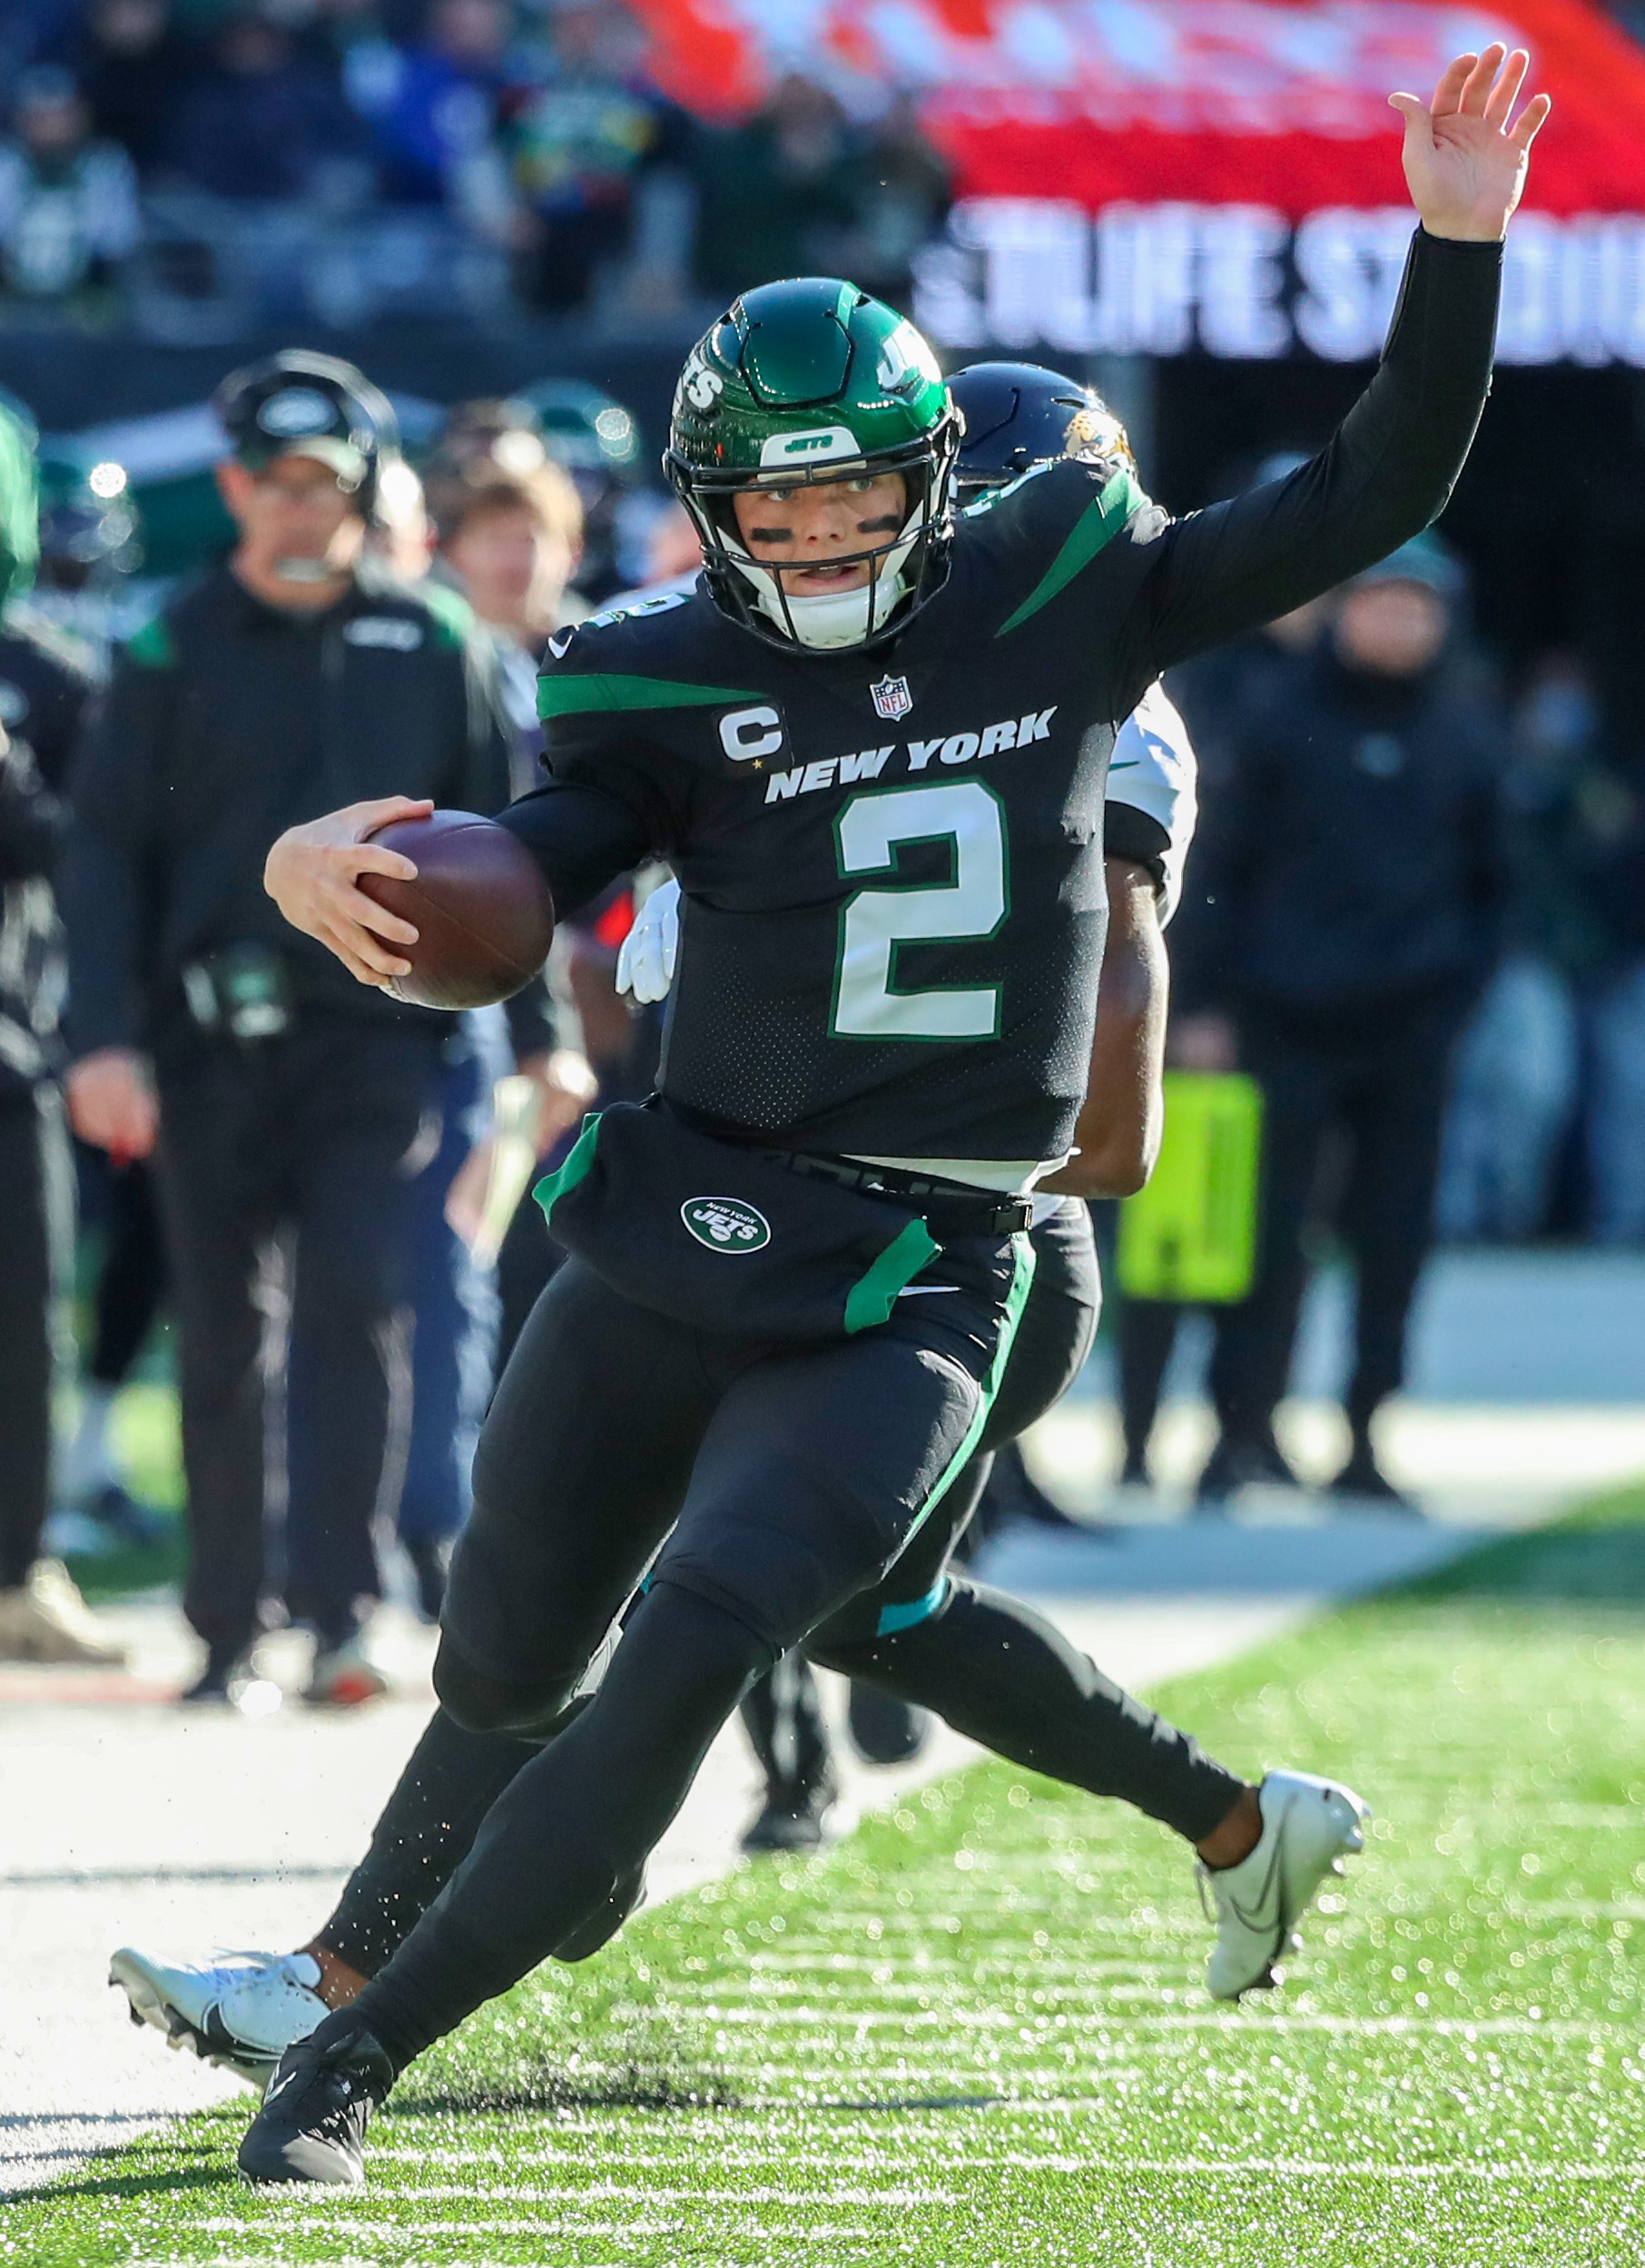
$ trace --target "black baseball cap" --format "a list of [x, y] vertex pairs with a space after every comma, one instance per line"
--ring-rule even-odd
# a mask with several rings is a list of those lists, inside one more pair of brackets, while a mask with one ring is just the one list
[[330, 467], [342, 488], [360, 494], [368, 512], [375, 506], [378, 464], [384, 455], [399, 454], [398, 425], [389, 399], [353, 366], [340, 359], [304, 350], [287, 350], [229, 375], [217, 390], [212, 402], [236, 459], [253, 472], [291, 455], [309, 458]]

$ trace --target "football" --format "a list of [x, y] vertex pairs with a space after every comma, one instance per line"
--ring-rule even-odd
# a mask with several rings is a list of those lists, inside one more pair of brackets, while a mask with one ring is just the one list
[[424, 818], [393, 822], [376, 832], [371, 840], [410, 859], [419, 870], [414, 882], [369, 873], [359, 876], [359, 888], [388, 911], [412, 923], [419, 932], [417, 944], [394, 949], [413, 964], [409, 972], [385, 988], [401, 1001], [456, 1011], [501, 1001], [517, 992], [542, 968], [554, 932], [554, 910], [548, 888], [530, 853], [514, 835], [488, 818], [462, 811], [442, 810]]

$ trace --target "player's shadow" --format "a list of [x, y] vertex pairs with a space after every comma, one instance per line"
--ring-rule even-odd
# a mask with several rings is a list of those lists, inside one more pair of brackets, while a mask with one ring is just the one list
[[113, 2201], [240, 2186], [239, 2175], [231, 2157], [214, 2164], [177, 2167], [143, 2173], [113, 2174], [100, 2177], [89, 2173], [74, 2180], [54, 2184], [34, 2194], [29, 2202], [55, 2204], [71, 2200], [101, 2198]]
[[674, 2066], [630, 2061], [569, 2068], [544, 2066], [524, 2071], [512, 2080], [397, 2091], [391, 2106], [394, 2116], [503, 2115], [588, 2109], [633, 2109], [659, 2112], [746, 2108], [743, 2096], [720, 2075]]

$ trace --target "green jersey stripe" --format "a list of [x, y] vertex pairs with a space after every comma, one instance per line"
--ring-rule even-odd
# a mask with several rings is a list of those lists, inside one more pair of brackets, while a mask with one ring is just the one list
[[652, 708], [661, 709], [759, 702], [767, 697], [757, 691], [656, 679], [636, 675], [593, 674], [582, 675], [546, 675], [538, 679], [538, 715], [545, 722], [562, 715]]
[[1079, 518], [1038, 585], [994, 635], [1001, 637], [1020, 626], [1052, 599], [1097, 556], [1123, 527], [1132, 512], [1148, 500], [1128, 471], [1117, 472]]

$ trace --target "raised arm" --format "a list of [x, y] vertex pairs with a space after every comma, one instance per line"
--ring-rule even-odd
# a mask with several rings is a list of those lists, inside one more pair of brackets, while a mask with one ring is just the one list
[[1432, 522], [1444, 507], [1469, 449], [1489, 388], [1503, 234], [1523, 188], [1530, 146], [1549, 110], [1548, 97], [1537, 95], [1512, 123], [1529, 59], [1495, 44], [1451, 64], [1428, 106], [1407, 94], [1390, 97], [1405, 119], [1404, 163], [1420, 222], [1383, 359], [1375, 375], [1325, 449], [1290, 476], [1161, 528], [1139, 513], [1128, 536], [1128, 564], [1138, 581], [1125, 625], [1116, 706], [1128, 705], [1160, 670], [1211, 645], [1285, 613], [1381, 558]]

